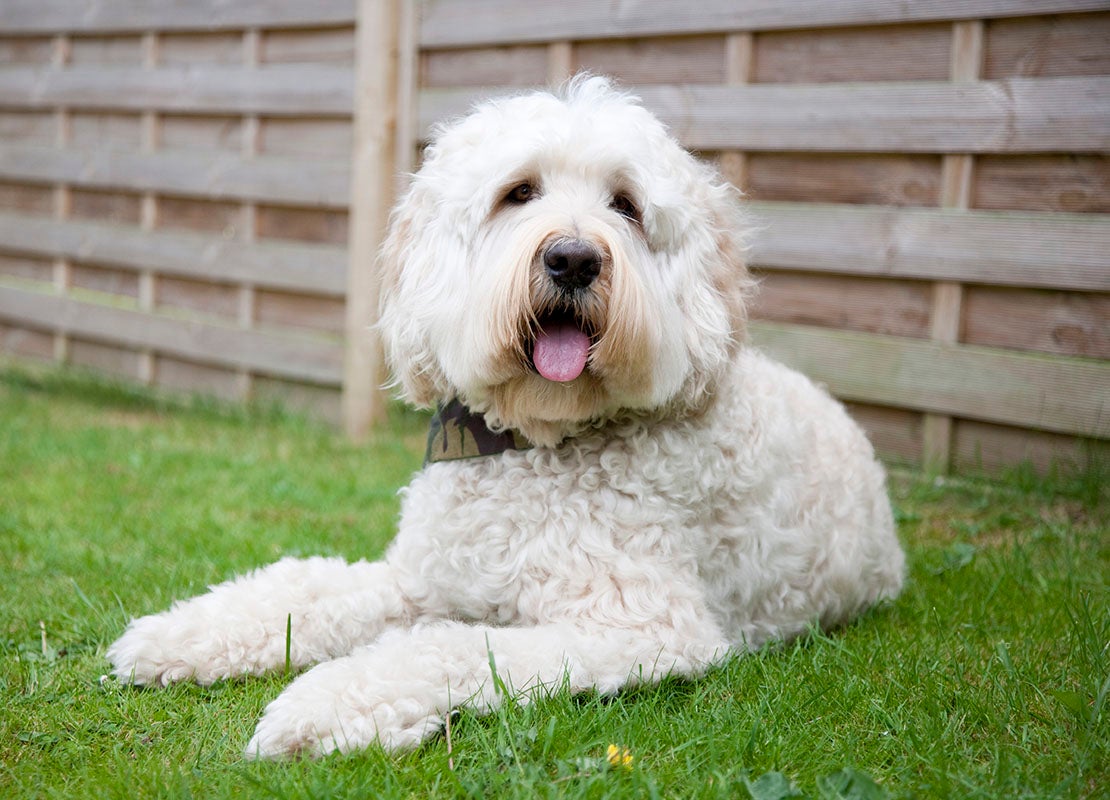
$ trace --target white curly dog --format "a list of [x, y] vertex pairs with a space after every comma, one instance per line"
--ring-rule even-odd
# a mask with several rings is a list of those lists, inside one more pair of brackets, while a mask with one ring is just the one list
[[390, 750], [412, 747], [439, 730], [455, 706], [487, 712], [505, 695], [499, 682], [524, 698], [553, 688], [606, 693], [671, 674], [695, 677], [730, 655], [800, 635], [811, 625], [835, 626], [901, 589], [904, 564], [880, 467], [862, 431], [821, 388], [745, 345], [745, 303], [751, 285], [743, 261], [746, 224], [730, 186], [681, 148], [639, 101], [598, 77], [579, 76], [556, 94], [541, 92], [486, 102], [440, 130], [394, 214], [382, 258], [380, 328], [395, 376], [408, 402], [449, 408], [427, 465], [403, 492], [399, 531], [383, 561], [349, 563], [337, 558], [284, 559], [159, 613], [134, 620], [107, 654], [119, 679], [145, 685], [212, 681], [279, 670], [286, 665], [287, 621], [291, 623], [290, 661], [297, 668], [312, 666], [267, 707], [245, 752], [250, 758], [351, 751], [377, 743]]

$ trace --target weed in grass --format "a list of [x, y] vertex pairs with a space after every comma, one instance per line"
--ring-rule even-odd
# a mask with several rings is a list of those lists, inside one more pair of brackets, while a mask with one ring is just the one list
[[[845, 628], [727, 662], [698, 682], [669, 680], [609, 697], [553, 691], [526, 703], [507, 702], [485, 718], [465, 712], [450, 719], [450, 733], [394, 758], [376, 750], [315, 761], [245, 763], [240, 754], [263, 707], [290, 680], [287, 675], [207, 686], [135, 691], [105, 677], [104, 651], [133, 615], [154, 612], [213, 583], [291, 553], [377, 558], [389, 540], [398, 506], [394, 494], [420, 462], [424, 421], [405, 411], [366, 447], [350, 446], [326, 428], [272, 408], [246, 410], [168, 398], [63, 373], [0, 371], [0, 632], [0, 797], [225, 797], [659, 797], [722, 798], [855, 797], [1096, 798], [1110, 785], [1110, 543], [1105, 468], [1038, 478], [1028, 470], [1003, 479], [927, 477], [908, 470], [891, 470], [898, 524], [910, 558], [910, 576], [903, 597]], [[610, 744], [633, 757], [629, 769], [609, 762]]]

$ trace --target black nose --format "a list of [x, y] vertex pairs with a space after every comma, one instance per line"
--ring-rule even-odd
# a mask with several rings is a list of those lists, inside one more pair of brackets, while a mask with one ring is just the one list
[[601, 257], [597, 249], [588, 243], [580, 240], [564, 240], [553, 244], [544, 254], [544, 264], [548, 273], [555, 284], [564, 289], [575, 289], [588, 287], [600, 273]]

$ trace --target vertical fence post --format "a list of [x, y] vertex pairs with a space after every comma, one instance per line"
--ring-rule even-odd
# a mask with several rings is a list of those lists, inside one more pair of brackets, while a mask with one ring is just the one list
[[[980, 20], [954, 22], [950, 61], [950, 80], [960, 83], [979, 81], [984, 55], [984, 23]], [[930, 335], [933, 340], [952, 345], [960, 341], [964, 289], [961, 283], [950, 281], [937, 281], [933, 287]], [[925, 413], [922, 434], [923, 439], [922, 460], [926, 470], [945, 474], [951, 469], [953, 456], [954, 420], [949, 414]], [[967, 211], [970, 205], [973, 164], [973, 154], [947, 154], [942, 157], [941, 207]]]
[[357, 8], [351, 187], [349, 214], [349, 242], [342, 411], [346, 433], [356, 441], [365, 437], [373, 423], [384, 418], [386, 400], [380, 387], [385, 375], [380, 341], [371, 327], [376, 320], [378, 291], [375, 258], [383, 236], [394, 194], [397, 113], [399, 0], [358, 0]]

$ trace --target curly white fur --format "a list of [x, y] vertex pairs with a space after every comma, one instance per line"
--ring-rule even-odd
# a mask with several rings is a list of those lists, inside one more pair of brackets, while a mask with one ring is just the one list
[[[695, 676], [726, 656], [798, 635], [814, 623], [836, 625], [900, 590], [904, 569], [881, 470], [865, 437], [839, 404], [811, 382], [743, 344], [745, 298], [750, 284], [742, 261], [744, 220], [728, 186], [679, 147], [639, 103], [600, 78], [580, 77], [558, 94], [536, 93], [486, 103], [440, 131], [395, 214], [383, 254], [381, 328], [398, 382], [407, 399], [421, 406], [459, 398], [497, 427], [515, 427], [539, 445], [533, 449], [429, 465], [405, 488], [398, 534], [383, 562], [286, 559], [134, 622], [107, 653], [119, 678], [139, 684], [204, 683], [283, 668], [287, 618], [292, 618], [291, 662], [309, 669], [269, 705], [245, 751], [251, 758], [354, 750], [377, 742], [389, 749], [412, 747], [434, 732], [456, 705], [486, 711], [501, 699], [491, 672], [522, 697], [542, 686], [606, 692], [668, 674]], [[539, 375], [531, 354], [551, 313], [560, 313], [592, 337], [581, 376], [561, 384]], [[599, 255], [599, 274], [587, 287], [559, 288], [543, 262], [553, 242], [583, 242]]]

